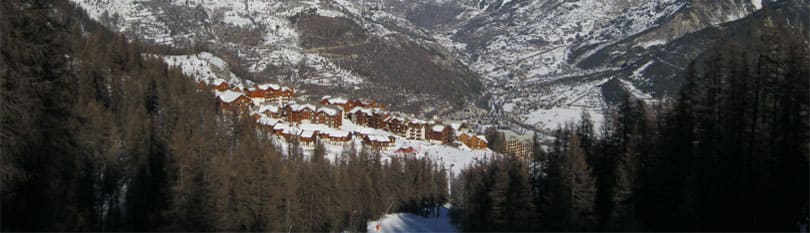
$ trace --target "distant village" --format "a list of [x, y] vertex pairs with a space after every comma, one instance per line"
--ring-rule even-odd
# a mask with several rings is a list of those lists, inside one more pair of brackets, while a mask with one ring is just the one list
[[394, 148], [397, 138], [427, 141], [434, 144], [442, 144], [468, 148], [472, 150], [486, 150], [489, 144], [483, 135], [475, 134], [466, 123], [436, 120], [424, 120], [399, 112], [387, 111], [384, 104], [373, 100], [356, 100], [339, 97], [325, 96], [316, 102], [300, 102], [296, 100], [296, 92], [294, 88], [273, 84], [232, 85], [221, 79], [211, 80], [200, 80], [198, 84], [199, 88], [213, 91], [222, 110], [236, 112], [248, 112], [264, 132], [270, 133], [278, 138], [289, 141], [296, 140], [305, 145], [310, 145], [317, 141], [332, 144], [345, 144], [357, 139], [366, 145], [379, 149], [396, 149], [398, 153], [415, 153], [415, 148]]

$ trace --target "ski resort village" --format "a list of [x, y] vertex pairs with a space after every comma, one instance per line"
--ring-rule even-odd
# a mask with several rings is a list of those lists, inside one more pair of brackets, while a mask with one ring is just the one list
[[487, 150], [487, 141], [484, 136], [471, 131], [466, 123], [436, 120], [422, 120], [404, 113], [387, 111], [384, 104], [371, 100], [356, 100], [339, 97], [324, 96], [320, 101], [300, 102], [296, 99], [294, 88], [272, 84], [245, 86], [241, 85], [233, 86], [221, 79], [217, 79], [212, 82], [199, 81], [199, 86], [213, 91], [222, 110], [236, 113], [246, 112], [253, 118], [263, 131], [286, 141], [297, 140], [303, 145], [309, 146], [318, 140], [327, 144], [339, 145], [355, 141], [359, 141], [368, 146], [385, 151], [391, 150], [399, 154], [414, 154], [420, 150], [411, 146], [414, 142], [423, 142], [432, 145], [448, 145], [458, 149], [472, 151]]
[[[436, 119], [419, 119], [411, 114], [386, 110], [386, 104], [374, 100], [356, 99], [328, 96], [308, 98], [301, 96], [296, 96], [296, 88], [277, 84], [257, 84], [250, 81], [243, 81], [231, 73], [220, 75], [212, 67], [227, 65], [216, 57], [206, 53], [196, 55], [184, 56], [176, 56], [166, 59], [167, 63], [181, 68], [186, 74], [195, 78], [199, 89], [212, 92], [222, 111], [253, 119], [262, 133], [274, 137], [282, 149], [286, 151], [287, 143], [280, 142], [299, 142], [305, 152], [312, 151], [316, 142], [324, 143], [330, 157], [337, 155], [346, 147], [353, 143], [357, 146], [362, 145], [379, 151], [384, 155], [390, 157], [407, 157], [420, 158], [424, 156], [443, 161], [454, 170], [460, 170], [469, 163], [495, 154], [488, 146], [488, 142], [482, 132], [475, 132], [467, 122]], [[505, 153], [523, 157], [530, 156], [533, 141], [530, 135], [526, 136], [506, 131]]]

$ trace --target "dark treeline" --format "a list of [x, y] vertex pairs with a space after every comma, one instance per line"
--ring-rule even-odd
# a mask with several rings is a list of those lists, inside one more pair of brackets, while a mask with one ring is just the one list
[[306, 159], [297, 143], [290, 143], [290, 153], [284, 154], [245, 117], [222, 113], [210, 93], [197, 89], [194, 83], [177, 69], [168, 67], [159, 59], [141, 55], [146, 51], [152, 51], [104, 28], [88, 19], [84, 12], [67, 1], [11, 1], [0, 2], [0, 51], [2, 80], [2, 128], [0, 132], [2, 210], [0, 214], [0, 228], [4, 231], [320, 231], [365, 230], [367, 221], [388, 212], [405, 211], [426, 215], [436, 206], [446, 200], [447, 187], [445, 170], [430, 160], [393, 160], [383, 163], [375, 150], [348, 148], [333, 162], [325, 160], [323, 145], [318, 145], [312, 156]]
[[579, 123], [569, 125], [554, 133], [554, 143], [537, 150], [532, 161], [501, 159], [474, 165], [463, 172], [453, 182], [451, 202], [462, 210], [454, 214], [464, 231], [784, 231], [799, 231], [799, 223], [807, 224], [808, 188], [808, 159], [810, 136], [810, 64], [806, 32], [789, 31], [785, 19], [774, 18], [763, 20], [762, 26], [750, 31], [747, 39], [722, 38], [688, 68], [687, 82], [676, 100], [648, 105], [629, 96], [612, 109], [599, 133], [595, 133], [587, 116]]

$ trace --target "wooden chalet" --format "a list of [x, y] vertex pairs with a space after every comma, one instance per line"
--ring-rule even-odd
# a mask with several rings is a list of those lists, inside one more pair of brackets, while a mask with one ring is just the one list
[[341, 110], [324, 107], [320, 107], [315, 113], [312, 122], [316, 124], [323, 124], [333, 128], [338, 128], [342, 126], [343, 115]]
[[339, 130], [324, 130], [326, 131], [321, 131], [319, 134], [320, 139], [325, 142], [333, 144], [345, 143], [350, 142], [352, 138], [352, 134], [350, 132]]
[[259, 113], [263, 114], [272, 118], [282, 118], [283, 116], [283, 110], [277, 106], [276, 105], [268, 104], [262, 104], [264, 105], [260, 105], [258, 110], [256, 111]]
[[407, 120], [403, 118], [396, 115], [392, 115], [385, 119], [384, 121], [387, 126], [389, 132], [405, 137], [408, 136], [410, 126], [409, 128], [408, 122]]
[[217, 99], [222, 109], [229, 110], [237, 110], [235, 109], [243, 110], [247, 109], [251, 105], [252, 101], [251, 99], [240, 92], [225, 90], [227, 91], [217, 93]]
[[314, 143], [318, 138], [318, 131], [310, 130], [302, 130], [298, 138], [300, 143], [302, 143], [306, 145], [310, 145]]
[[212, 89], [219, 91], [225, 91], [230, 89], [230, 85], [224, 80], [220, 79], [218, 79], [213, 82], [212, 83]]
[[369, 108], [374, 109], [374, 108], [379, 109], [384, 109], [384, 104], [380, 103], [379, 103], [375, 100], [368, 101], [358, 100], [349, 100], [350, 103], [347, 103], [352, 105], [352, 108], [355, 107]]
[[363, 144], [371, 146], [375, 148], [382, 149], [390, 147], [395, 143], [395, 138], [392, 136], [387, 136], [389, 137], [384, 136], [374, 135], [365, 135], [363, 138]]
[[398, 154], [414, 154], [418, 151], [414, 148], [409, 146], [407, 147], [402, 147], [396, 150], [395, 153]]
[[373, 131], [368, 129], [361, 129], [357, 131], [355, 131], [353, 132], [354, 136], [361, 139], [373, 134]]
[[434, 140], [446, 143], [449, 141], [447, 140], [452, 132], [452, 128], [451, 127], [439, 124], [437, 124], [426, 129], [425, 138], [429, 140]]
[[406, 147], [404, 146], [399, 148], [395, 151], [395, 155], [399, 156], [401, 158], [411, 159], [415, 159], [417, 155], [419, 152], [417, 149], [410, 146], [408, 146]]
[[369, 109], [364, 108], [360, 107], [355, 107], [347, 113], [348, 118], [353, 121], [356, 125], [367, 126], [370, 118], [373, 112]]
[[485, 149], [489, 146], [487, 141], [483, 136], [465, 133], [463, 133], [459, 136], [459, 140], [471, 149], [477, 150], [481, 149]]
[[311, 121], [314, 115], [315, 110], [316, 110], [314, 105], [308, 104], [301, 105], [297, 104], [289, 104], [284, 107], [284, 113], [283, 113], [286, 118], [288, 122], [302, 123], [303, 120]]
[[262, 102], [271, 102], [280, 104], [284, 104], [290, 102], [295, 96], [295, 92], [294, 88], [286, 87], [275, 84], [263, 84], [259, 85], [255, 85], [249, 92], [248, 96], [256, 96], [256, 98]]
[[373, 111], [371, 115], [368, 120], [368, 127], [369, 127], [377, 129], [388, 130], [388, 126], [385, 120], [391, 116], [391, 114], [385, 112], [379, 111]]
[[407, 123], [408, 125], [408, 131], [407, 135], [408, 139], [417, 139], [421, 140], [425, 139], [425, 133], [427, 128], [428, 130], [429, 125], [427, 122], [420, 120], [411, 120]]
[[282, 137], [284, 136], [284, 131], [287, 130], [288, 126], [284, 124], [275, 124], [272, 130], [274, 135], [276, 135]]
[[343, 112], [347, 112], [354, 108], [354, 102], [340, 97], [336, 97], [334, 98], [329, 96], [325, 96], [321, 99], [320, 104], [328, 106], [335, 106], [340, 108]]
[[280, 91], [276, 94], [272, 94], [273, 98], [277, 98], [281, 103], [286, 103], [292, 101], [295, 96], [295, 89], [290, 87], [281, 87]]
[[248, 87], [246, 91], [246, 95], [251, 98], [259, 102], [265, 102], [266, 96], [266, 91], [261, 89], [257, 87]]
[[455, 132], [459, 133], [464, 132], [468, 132], [469, 130], [469, 128], [466, 123], [458, 122], [453, 122], [448, 124]]
[[274, 127], [278, 124], [283, 124], [283, 121], [265, 116], [261, 116], [257, 119], [256, 120], [257, 124], [259, 124], [259, 129], [265, 132], [273, 132], [274, 134]]
[[298, 129], [293, 127], [283, 127], [283, 131], [282, 131], [281, 135], [285, 140], [290, 141], [288, 140], [298, 139], [301, 133], [301, 130]]

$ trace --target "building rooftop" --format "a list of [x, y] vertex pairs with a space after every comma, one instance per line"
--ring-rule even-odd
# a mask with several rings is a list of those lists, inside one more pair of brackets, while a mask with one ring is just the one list
[[231, 103], [237, 99], [241, 96], [243, 96], [244, 95], [240, 92], [239, 92], [228, 90], [221, 92], [216, 92], [217, 97], [222, 101], [226, 103]]
[[517, 141], [525, 143], [532, 143], [534, 138], [534, 136], [530, 134], [519, 134], [513, 131], [509, 130], [501, 130], [500, 132], [504, 133], [504, 134], [506, 141]]

